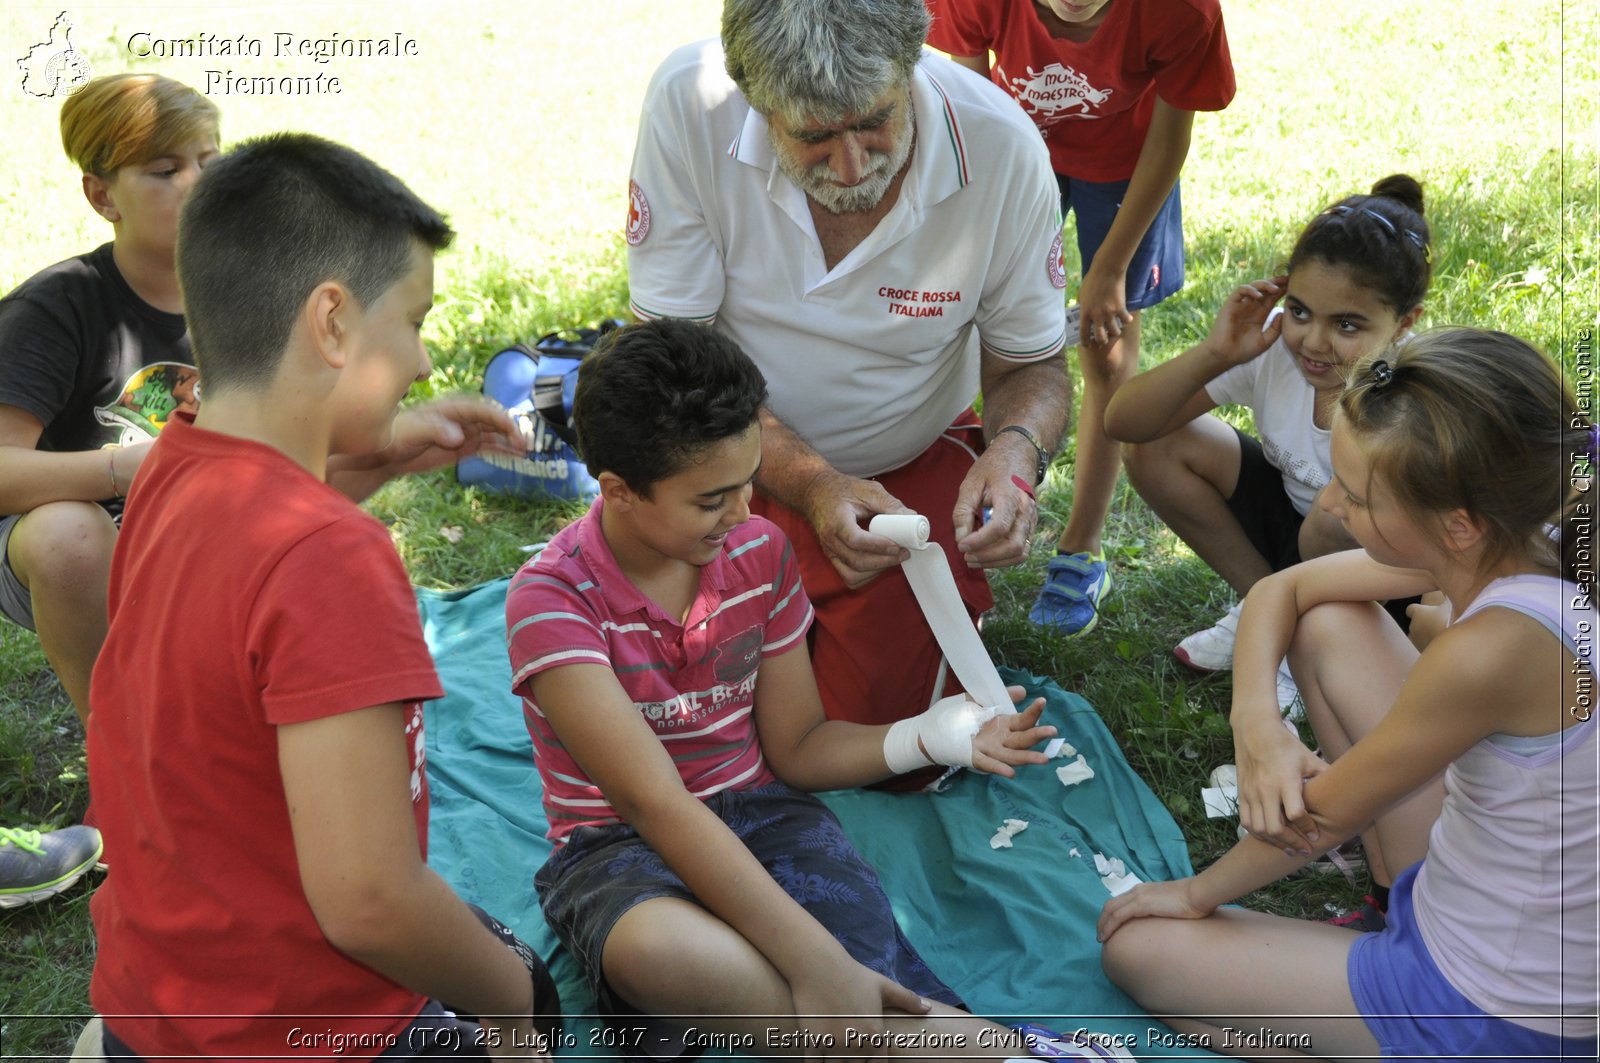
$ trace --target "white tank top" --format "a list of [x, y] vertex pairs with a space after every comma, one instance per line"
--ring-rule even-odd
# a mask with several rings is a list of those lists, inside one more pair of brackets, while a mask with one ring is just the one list
[[[1587, 721], [1536, 739], [1490, 736], [1451, 763], [1445, 774], [1446, 797], [1414, 889], [1416, 922], [1432, 957], [1450, 984], [1482, 1009], [1532, 1029], [1564, 1037], [1595, 1037], [1600, 980], [1600, 871], [1600, 757], [1596, 737], [1600, 727], [1592, 715]], [[1578, 586], [1549, 576], [1521, 575], [1493, 581], [1456, 623], [1488, 607], [1508, 608], [1542, 622], [1593, 675], [1594, 610]], [[1565, 721], [1571, 706], [1551, 706]], [[1590, 681], [1589, 699], [1600, 697]]]

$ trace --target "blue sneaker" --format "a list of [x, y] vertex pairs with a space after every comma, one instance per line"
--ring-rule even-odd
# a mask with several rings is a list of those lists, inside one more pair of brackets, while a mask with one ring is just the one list
[[95, 828], [80, 825], [46, 833], [0, 827], [0, 908], [19, 907], [48, 898], [68, 888], [95, 865], [103, 851], [102, 837]]
[[1037, 626], [1055, 628], [1069, 637], [1085, 634], [1097, 625], [1099, 614], [1099, 605], [1111, 588], [1111, 577], [1103, 552], [1098, 554], [1082, 553], [1058, 554], [1050, 559], [1047, 566], [1047, 579], [1029, 613], [1029, 620]]

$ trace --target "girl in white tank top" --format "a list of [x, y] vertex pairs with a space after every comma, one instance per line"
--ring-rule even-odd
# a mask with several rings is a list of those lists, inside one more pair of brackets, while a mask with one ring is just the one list
[[[1595, 1057], [1600, 846], [1593, 654], [1594, 497], [1585, 473], [1594, 463], [1595, 429], [1551, 360], [1503, 333], [1451, 328], [1432, 332], [1358, 362], [1340, 400], [1333, 431], [1333, 467], [1341, 491], [1324, 502], [1364, 549], [1308, 562], [1261, 580], [1247, 597], [1236, 648], [1233, 714], [1245, 839], [1204, 872], [1181, 882], [1144, 884], [1108, 902], [1099, 923], [1107, 973], [1142, 1005], [1209, 1047], [1259, 1059], [1286, 1048], [1325, 1058]], [[1292, 871], [1359, 832], [1376, 881], [1394, 888], [1387, 930], [1372, 934], [1220, 906]], [[1371, 601], [1440, 590], [1457, 618], [1419, 653]], [[1279, 723], [1272, 674], [1287, 651], [1323, 755], [1301, 746]]]

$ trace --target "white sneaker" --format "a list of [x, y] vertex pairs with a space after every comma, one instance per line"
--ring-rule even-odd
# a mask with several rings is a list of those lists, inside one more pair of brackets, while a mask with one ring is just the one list
[[1304, 718], [1304, 708], [1297, 685], [1290, 670], [1287, 659], [1280, 662], [1276, 677], [1276, 687], [1278, 702], [1287, 721], [1297, 721]]
[[1174, 655], [1187, 666], [1205, 672], [1226, 670], [1231, 668], [1238, 623], [1242, 604], [1235, 604], [1216, 624], [1209, 628], [1186, 637], [1174, 649]]

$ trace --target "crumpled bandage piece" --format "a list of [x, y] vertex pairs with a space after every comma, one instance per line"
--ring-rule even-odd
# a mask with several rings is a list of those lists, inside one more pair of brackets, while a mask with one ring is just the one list
[[1135, 874], [1126, 870], [1126, 866], [1120, 858], [1108, 858], [1097, 851], [1094, 855], [1095, 866], [1104, 886], [1112, 896], [1118, 896], [1143, 881]]
[[1077, 750], [1063, 738], [1058, 737], [1050, 740], [1046, 743], [1043, 752], [1047, 758], [1052, 759], [1062, 756], [1070, 757], [1077, 755]]
[[891, 771], [900, 775], [929, 765], [929, 756], [934, 764], [971, 768], [973, 760], [972, 739], [983, 725], [997, 714], [997, 708], [980, 706], [961, 693], [940, 700], [919, 716], [895, 722], [884, 737], [884, 757]]
[[1056, 769], [1056, 774], [1062, 785], [1068, 786], [1076, 785], [1094, 777], [1095, 773], [1088, 765], [1083, 755], [1079, 754], [1074, 761]]
[[1013, 848], [1012, 837], [1028, 828], [1028, 821], [1013, 819], [1006, 819], [1001, 827], [990, 840], [991, 849]]
[[1234, 764], [1222, 764], [1212, 771], [1208, 779], [1208, 785], [1202, 788], [1202, 800], [1207, 818], [1223, 818], [1235, 816], [1238, 812], [1237, 770]]

